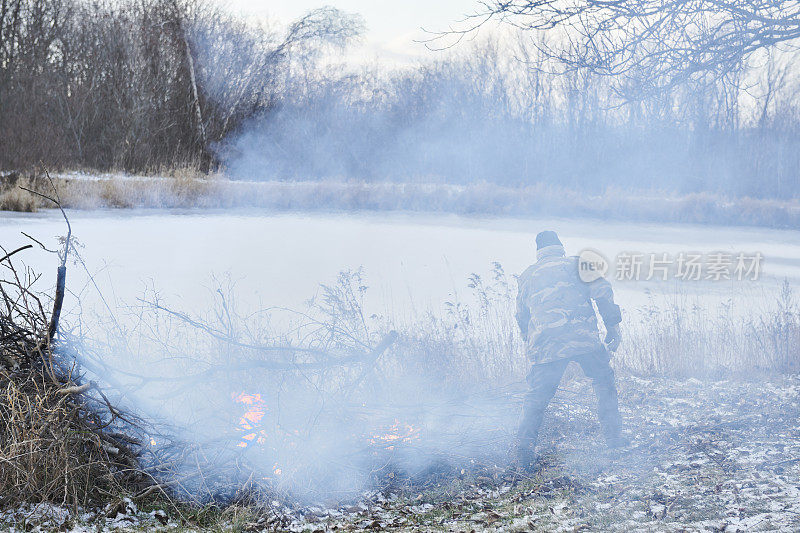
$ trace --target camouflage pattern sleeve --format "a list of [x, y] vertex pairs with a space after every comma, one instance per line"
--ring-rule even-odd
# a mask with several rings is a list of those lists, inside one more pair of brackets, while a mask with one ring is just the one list
[[619, 324], [622, 320], [620, 308], [614, 301], [613, 290], [610, 283], [603, 277], [589, 283], [589, 295], [591, 299], [595, 301], [599, 312], [606, 328]]

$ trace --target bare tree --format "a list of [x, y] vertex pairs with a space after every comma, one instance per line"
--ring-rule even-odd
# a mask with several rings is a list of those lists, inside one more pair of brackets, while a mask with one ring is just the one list
[[342, 48], [360, 36], [363, 31], [363, 22], [360, 16], [348, 14], [331, 7], [323, 7], [309, 12], [289, 25], [284, 33], [261, 25], [254, 25], [213, 8], [199, 11], [191, 28], [193, 48], [198, 60], [199, 82], [206, 103], [208, 119], [207, 124], [211, 141], [218, 142], [244, 120], [260, 112], [268, 111], [275, 106], [286, 88], [284, 82], [290, 63], [300, 57], [313, 57], [327, 47]]
[[210, 147], [249, 117], [269, 111], [286, 91], [285, 79], [293, 60], [315, 56], [323, 49], [345, 45], [362, 33], [362, 19], [329, 7], [313, 10], [284, 29], [276, 31], [230, 16], [203, 0], [0, 0], [0, 168], [21, 169], [42, 161], [53, 168], [82, 167], [144, 171], [187, 165], [206, 170], [213, 164]]
[[540, 50], [569, 68], [587, 68], [597, 73], [617, 76], [628, 84], [628, 92], [670, 88], [689, 80], [718, 79], [736, 70], [752, 53], [800, 38], [800, 3], [796, 0], [483, 0], [481, 9], [467, 20], [472, 24], [455, 34], [464, 36], [490, 20], [498, 20], [522, 29], [559, 33], [559, 38], [541, 42]]

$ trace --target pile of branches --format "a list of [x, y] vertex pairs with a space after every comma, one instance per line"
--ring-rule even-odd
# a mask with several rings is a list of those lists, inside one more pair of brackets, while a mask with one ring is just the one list
[[[136, 436], [136, 422], [118, 411], [94, 382], [84, 382], [81, 369], [76, 362], [74, 337], [58, 326], [65, 291], [66, 263], [70, 242], [69, 232], [61, 249], [55, 293], [53, 297], [38, 293], [33, 285], [42, 277], [27, 268], [17, 267], [14, 263], [32, 244], [10, 251], [1, 248], [0, 257], [0, 507], [6, 508], [21, 504], [46, 502], [77, 507], [108, 502], [123, 495], [146, 490], [152, 483], [140, 468], [138, 459], [144, 447]], [[119, 427], [130, 428], [124, 434]]]

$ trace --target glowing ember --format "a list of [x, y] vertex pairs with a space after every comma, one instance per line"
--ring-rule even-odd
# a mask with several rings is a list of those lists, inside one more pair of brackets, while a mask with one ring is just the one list
[[240, 417], [238, 430], [245, 433], [242, 437], [242, 441], [236, 445], [241, 448], [246, 448], [254, 443], [263, 444], [266, 440], [266, 434], [263, 429], [257, 429], [266, 412], [267, 408], [260, 394], [251, 394], [241, 393], [232, 395], [234, 401], [248, 406], [247, 411]]
[[395, 418], [393, 425], [388, 428], [386, 433], [374, 435], [370, 438], [370, 443], [374, 445], [385, 445], [387, 450], [393, 450], [395, 444], [408, 443], [418, 437], [419, 429], [409, 424], [402, 423]]

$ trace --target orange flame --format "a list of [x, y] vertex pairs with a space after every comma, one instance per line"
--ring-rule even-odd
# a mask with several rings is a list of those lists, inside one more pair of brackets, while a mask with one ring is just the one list
[[249, 407], [247, 411], [242, 415], [239, 421], [239, 431], [246, 432], [242, 437], [242, 441], [237, 444], [238, 447], [245, 448], [254, 443], [263, 444], [266, 440], [266, 434], [264, 430], [256, 429], [267, 412], [267, 408], [260, 394], [252, 394], [241, 393], [232, 395], [234, 401], [241, 403]]
[[393, 425], [387, 428], [387, 433], [373, 435], [369, 442], [374, 445], [387, 445], [386, 450], [393, 450], [396, 444], [404, 443], [408, 443], [418, 437], [419, 429], [409, 424], [401, 422], [395, 418]]

